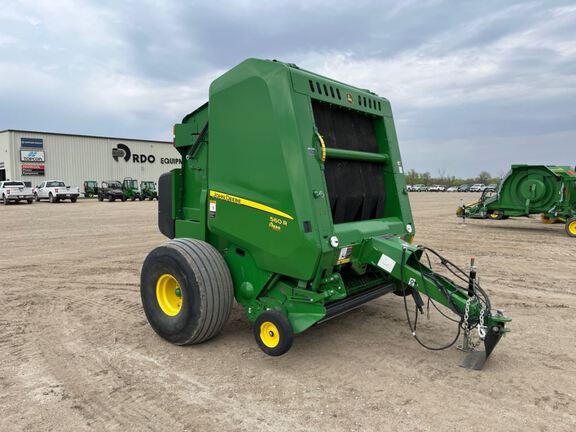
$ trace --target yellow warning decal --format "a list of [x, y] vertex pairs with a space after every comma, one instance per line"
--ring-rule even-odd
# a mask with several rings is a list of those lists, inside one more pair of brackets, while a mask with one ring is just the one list
[[210, 190], [210, 197], [249, 207], [253, 208], [272, 214], [283, 217], [290, 220], [293, 220], [293, 217], [283, 212], [268, 206], [246, 199], [224, 193], [212, 190]]

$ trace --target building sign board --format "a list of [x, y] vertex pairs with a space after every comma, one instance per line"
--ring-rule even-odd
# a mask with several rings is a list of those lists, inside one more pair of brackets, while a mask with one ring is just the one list
[[41, 138], [26, 138], [22, 137], [21, 140], [21, 147], [30, 148], [43, 148], [43, 139]]
[[21, 167], [23, 176], [44, 176], [45, 174], [45, 165], [43, 164], [22, 164]]
[[43, 150], [20, 150], [20, 161], [23, 162], [45, 162], [45, 155]]

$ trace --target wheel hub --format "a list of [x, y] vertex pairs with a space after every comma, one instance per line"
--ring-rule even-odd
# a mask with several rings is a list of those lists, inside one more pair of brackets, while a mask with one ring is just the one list
[[262, 341], [266, 347], [271, 348], [275, 348], [279, 344], [280, 340], [279, 333], [276, 325], [269, 321], [266, 321], [261, 324], [260, 329], [260, 336]]
[[178, 282], [175, 277], [170, 274], [163, 274], [158, 279], [156, 285], [156, 297], [160, 308], [167, 316], [177, 316], [182, 307], [182, 292]]

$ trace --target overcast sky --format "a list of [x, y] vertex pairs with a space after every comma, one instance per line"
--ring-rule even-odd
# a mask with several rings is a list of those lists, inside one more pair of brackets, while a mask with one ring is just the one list
[[574, 1], [456, 1], [311, 0], [269, 1], [69, 0], [0, 0], [0, 129], [22, 129], [154, 139], [171, 140], [172, 125], [206, 100], [210, 81], [248, 56], [282, 60], [363, 88], [368, 88], [391, 101], [405, 167], [438, 174], [441, 169], [450, 175], [471, 176], [482, 170], [501, 175], [513, 163], [576, 164], [576, 5]]

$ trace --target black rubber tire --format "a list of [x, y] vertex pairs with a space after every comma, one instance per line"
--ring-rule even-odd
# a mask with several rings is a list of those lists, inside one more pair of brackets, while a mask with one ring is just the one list
[[124, 195], [121, 199], [122, 202], [125, 202], [127, 199]]
[[70, 199], [70, 200], [72, 203], [76, 203], [77, 201], [77, 197], [73, 197], [71, 198]]
[[112, 196], [109, 196], [108, 201], [110, 202], [114, 202], [115, 200], [116, 199]]
[[[230, 314], [234, 296], [233, 284], [229, 270], [221, 254], [211, 245], [203, 241], [191, 239], [173, 239], [156, 248], [149, 253], [144, 262], [141, 273], [141, 298], [146, 316], [154, 331], [162, 338], [177, 345], [197, 344], [208, 340], [220, 333]], [[170, 316], [163, 312], [159, 305], [156, 295], [156, 285], [160, 276], [167, 273], [176, 278], [182, 293], [182, 307], [176, 316]]]
[[576, 224], [576, 217], [571, 217], [566, 220], [565, 226], [565, 230], [568, 235], [568, 236], [576, 238], [576, 232], [574, 227]]
[[[294, 335], [292, 327], [286, 315], [276, 310], [267, 310], [258, 316], [253, 325], [253, 331], [257, 344], [264, 353], [271, 356], [279, 356], [284, 354], [291, 348], [294, 339]], [[269, 347], [262, 341], [261, 334], [261, 325], [266, 322], [270, 322], [274, 324], [278, 330], [279, 339], [278, 344], [274, 347]]]
[[134, 196], [132, 196], [131, 199], [131, 201], [135, 201], [136, 197]]
[[145, 199], [141, 196], [138, 197], [139, 201], [143, 201]]
[[3, 195], [3, 203], [4, 205], [8, 205], [9, 203], [9, 202], [5, 195]]
[[27, 199], [27, 203], [30, 204], [34, 203], [33, 202], [33, 199]]
[[39, 203], [40, 199], [37, 193], [34, 193], [34, 198], [37, 203], [38, 201]]
[[104, 199], [103, 196], [98, 195], [98, 201], [103, 202]]
[[49, 193], [49, 201], [50, 203], [54, 203], [57, 202], [52, 193]]

